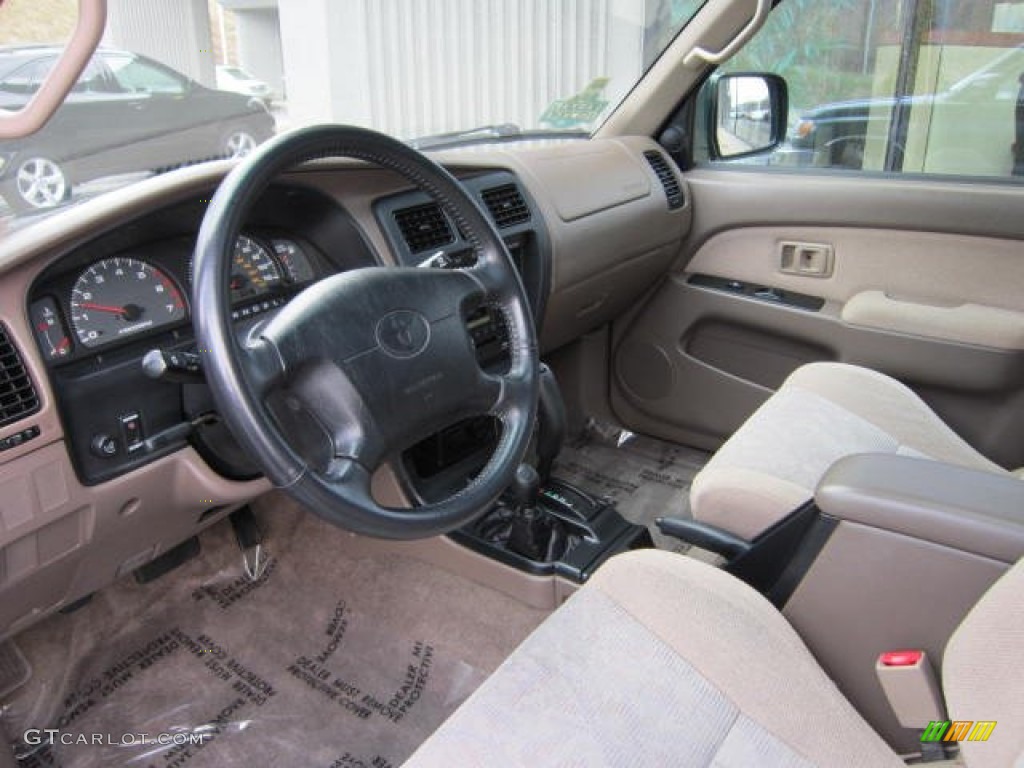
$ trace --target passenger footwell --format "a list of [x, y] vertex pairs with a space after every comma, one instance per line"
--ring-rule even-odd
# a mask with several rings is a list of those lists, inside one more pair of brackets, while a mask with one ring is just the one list
[[[604, 496], [614, 501], [619, 512], [630, 522], [648, 526], [657, 547], [679, 552], [688, 551], [688, 545], [662, 535], [653, 524], [655, 518], [664, 516], [691, 517], [688, 503], [690, 483], [711, 456], [705, 452], [645, 436], [637, 435], [614, 426], [592, 420], [577, 438], [567, 443], [556, 460], [553, 475], [592, 494]], [[695, 550], [689, 554], [700, 556]]]

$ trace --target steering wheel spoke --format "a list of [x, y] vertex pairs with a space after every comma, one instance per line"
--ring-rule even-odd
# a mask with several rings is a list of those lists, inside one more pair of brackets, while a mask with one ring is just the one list
[[[237, 438], [278, 486], [331, 522], [363, 534], [393, 538], [414, 538], [442, 533], [462, 525], [485, 510], [507, 486], [528, 445], [536, 409], [538, 370], [535, 333], [525, 294], [501, 238], [454, 178], [415, 150], [387, 136], [348, 126], [318, 126], [279, 136], [254, 151], [227, 176], [209, 205], [197, 244], [193, 300], [197, 338], [209, 356], [208, 379], [219, 409]], [[295, 297], [251, 338], [235, 339], [231, 325], [228, 280], [231, 249], [247, 211], [274, 177], [307, 160], [331, 155], [356, 158], [392, 169], [452, 211], [478, 254], [477, 266], [463, 270], [374, 267], [349, 271], [320, 280]], [[466, 417], [490, 413], [501, 417], [504, 435], [490, 461], [464, 490], [444, 502], [411, 510], [384, 508], [373, 499], [370, 488], [373, 471], [404, 449]], [[509, 374], [499, 377], [482, 372], [466, 322], [467, 313], [484, 302], [503, 315], [511, 339], [512, 365]], [[329, 444], [326, 461], [307, 463], [308, 452], [294, 448], [276, 408], [278, 400], [301, 417], [287, 424], [304, 424]]]
[[492, 250], [480, 250], [477, 255], [476, 263], [464, 271], [472, 276], [479, 286], [484, 295], [490, 299], [500, 299], [503, 294], [508, 294], [515, 286], [509, 286], [507, 272], [512, 268], [509, 258], [500, 252]]
[[280, 356], [271, 344], [262, 339], [255, 339], [243, 341], [238, 358], [245, 380], [256, 399], [263, 401], [282, 380], [284, 369]]

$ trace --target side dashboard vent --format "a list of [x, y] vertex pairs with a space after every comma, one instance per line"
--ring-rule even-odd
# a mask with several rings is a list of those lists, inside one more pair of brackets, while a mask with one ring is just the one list
[[529, 208], [519, 189], [515, 184], [511, 183], [482, 191], [481, 196], [491, 215], [499, 229], [513, 226], [529, 221], [531, 217]]
[[411, 252], [416, 253], [449, 244], [454, 240], [452, 228], [437, 202], [424, 204], [394, 211], [394, 220]]
[[664, 156], [656, 150], [649, 150], [644, 153], [645, 157], [661, 183], [664, 189], [670, 210], [681, 208], [685, 203], [683, 192], [677, 179]]
[[29, 375], [17, 350], [11, 341], [5, 328], [0, 325], [0, 426], [5, 426], [40, 409], [39, 398]]

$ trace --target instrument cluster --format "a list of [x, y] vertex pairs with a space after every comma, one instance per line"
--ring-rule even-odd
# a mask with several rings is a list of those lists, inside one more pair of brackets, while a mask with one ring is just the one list
[[[181, 326], [190, 318], [188, 300], [193, 276], [191, 242], [180, 240], [93, 261], [79, 271], [55, 281], [29, 306], [30, 321], [44, 359], [53, 364], [111, 347], [122, 341]], [[230, 279], [231, 298], [236, 318], [281, 305], [288, 295], [316, 279], [317, 272], [311, 246], [292, 237], [240, 234], [233, 249]]]

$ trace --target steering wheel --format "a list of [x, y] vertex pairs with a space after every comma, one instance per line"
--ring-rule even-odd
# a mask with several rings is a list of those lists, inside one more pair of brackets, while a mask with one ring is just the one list
[[[401, 539], [431, 536], [458, 528], [486, 510], [509, 484], [528, 446], [537, 407], [539, 366], [535, 329], [524, 289], [503, 242], [490, 221], [453, 176], [419, 152], [388, 136], [356, 127], [323, 125], [281, 135], [259, 147], [230, 171], [209, 204], [196, 244], [193, 293], [194, 324], [204, 372], [222, 418], [274, 485], [331, 523], [364, 535]], [[247, 211], [269, 183], [282, 172], [305, 161], [330, 157], [355, 158], [396, 172], [439, 203], [474, 250], [475, 263], [463, 269], [368, 267], [326, 277], [297, 295], [271, 319], [240, 338], [231, 321], [229, 282], [233, 246]], [[370, 491], [373, 472], [404, 449], [462, 419], [482, 413], [498, 418], [502, 431], [490, 460], [467, 486], [442, 502], [410, 508], [383, 507]], [[464, 317], [471, 308], [484, 304], [501, 315], [508, 330], [510, 361], [508, 372], [498, 375], [482, 371]], [[283, 432], [282, 424], [307, 424], [328, 447], [329, 458], [315, 466], [303, 458]], [[304, 417], [282, 421], [272, 401]]]

